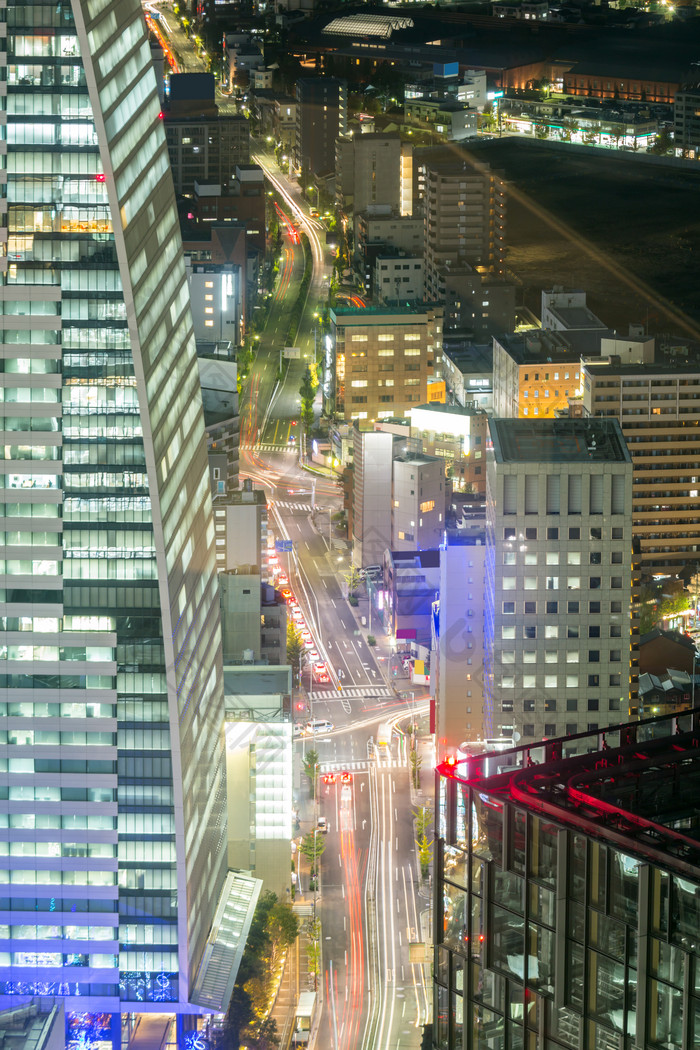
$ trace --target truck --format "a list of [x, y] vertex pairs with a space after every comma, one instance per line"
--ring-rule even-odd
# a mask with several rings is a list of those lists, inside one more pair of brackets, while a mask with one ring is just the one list
[[384, 755], [389, 754], [392, 737], [392, 728], [390, 724], [386, 723], [381, 723], [378, 728], [377, 735], [377, 750], [380, 755]]

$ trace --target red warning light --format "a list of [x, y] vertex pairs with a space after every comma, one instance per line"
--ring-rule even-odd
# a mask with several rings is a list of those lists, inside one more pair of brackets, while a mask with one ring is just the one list
[[105, 174], [100, 173], [95, 176], [96, 181], [102, 183], [106, 182], [106, 178]]
[[159, 119], [163, 120], [164, 119], [164, 115], [163, 111], [160, 111], [158, 117], [159, 115]]
[[445, 764], [449, 767], [453, 768], [456, 764], [456, 758], [452, 755], [448, 755], [445, 760]]

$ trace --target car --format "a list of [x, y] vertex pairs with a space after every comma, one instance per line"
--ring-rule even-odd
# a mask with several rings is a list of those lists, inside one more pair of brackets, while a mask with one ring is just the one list
[[313, 670], [317, 673], [327, 673], [327, 667], [325, 662], [319, 661], [314, 664]]
[[306, 657], [309, 662], [312, 663], [318, 662], [319, 658], [319, 652], [315, 649], [308, 649], [306, 653]]
[[340, 778], [342, 783], [350, 783], [352, 780], [352, 773], [348, 771], [342, 771], [340, 774]]
[[288, 600], [292, 597], [292, 593], [290, 587], [286, 587], [281, 590], [281, 592], [284, 598]]
[[319, 213], [318, 209], [310, 208], [309, 213], [310, 217], [319, 217]]
[[305, 643], [309, 645], [312, 643], [312, 636], [309, 630], [305, 628], [301, 630], [302, 639]]
[[301, 610], [298, 605], [295, 605], [292, 610], [292, 615], [294, 619], [298, 621], [303, 619], [303, 614]]
[[306, 723], [306, 732], [310, 734], [329, 732], [334, 729], [334, 724], [326, 719], [313, 719]]
[[277, 583], [278, 587], [282, 587], [289, 586], [289, 579], [285, 573], [281, 573], [278, 577]]
[[330, 682], [330, 677], [327, 672], [314, 672], [314, 679], [316, 683], [320, 683], [325, 684]]
[[323, 833], [328, 833], [328, 825], [327, 818], [320, 816], [317, 821], [317, 830]]
[[293, 733], [295, 737], [301, 736], [305, 734], [305, 729], [303, 725], [299, 723], [295, 723]]
[[341, 802], [347, 802], [351, 801], [352, 797], [352, 791], [350, 787], [346, 785], [342, 787], [341, 794]]

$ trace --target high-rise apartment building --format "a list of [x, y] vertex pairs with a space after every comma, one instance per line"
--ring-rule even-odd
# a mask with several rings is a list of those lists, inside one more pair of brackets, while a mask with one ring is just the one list
[[[216, 939], [213, 922], [227, 877], [223, 697], [213, 523], [196, 355], [168, 152], [141, 7], [135, 0], [76, 0], [58, 5], [9, 4], [0, 14], [7, 30], [5, 88], [0, 102], [6, 124], [2, 221], [9, 256], [2, 268], [3, 460], [2, 675], [0, 701], [5, 740], [0, 825], [5, 861], [0, 872], [0, 1008], [19, 1004], [33, 994], [61, 997], [67, 1011], [113, 1019], [102, 1037], [120, 1046], [119, 1015], [156, 1008], [182, 1019], [205, 1006], [224, 1010], [207, 964]], [[217, 944], [217, 980], [235, 967], [232, 950]]]
[[416, 162], [419, 174], [418, 189], [423, 198], [425, 241], [426, 300], [441, 301], [445, 299], [444, 278], [451, 268], [466, 265], [502, 276], [505, 265], [505, 187], [502, 177], [488, 170], [478, 172], [463, 162], [430, 153]]
[[403, 214], [403, 204], [412, 197], [404, 185], [406, 172], [411, 173], [410, 159], [412, 152], [411, 144], [403, 145], [400, 136], [396, 133], [381, 134], [369, 133], [340, 138], [336, 144], [336, 197], [341, 207], [351, 205], [355, 213], [369, 211], [383, 207], [393, 212]]
[[700, 1045], [700, 843], [697, 829], [698, 741], [700, 710], [611, 727], [499, 752], [473, 749], [438, 766], [434, 898], [434, 999], [432, 1044], [435, 1050], [513, 1050], [538, 1046], [554, 1050], [679, 1050]]
[[310, 175], [320, 176], [335, 172], [335, 140], [346, 132], [347, 116], [347, 87], [345, 81], [333, 77], [316, 76], [299, 78], [296, 87], [296, 124], [295, 159], [297, 167]]
[[511, 736], [515, 730], [525, 741], [577, 732], [627, 716], [630, 695], [632, 552], [632, 462], [617, 420], [563, 420], [491, 419], [489, 426], [492, 446], [487, 455], [486, 524], [485, 682], [484, 732], [487, 737]]
[[250, 145], [249, 124], [245, 117], [220, 114], [215, 101], [215, 77], [211, 74], [182, 74], [171, 75], [169, 104], [163, 113], [170, 162], [176, 193], [193, 194], [196, 183], [214, 183], [226, 187], [234, 177], [237, 165], [248, 165]]
[[[632, 515], [634, 533], [640, 540], [642, 563], [646, 569], [667, 572], [700, 560], [700, 523], [698, 519], [698, 497], [700, 493], [700, 358], [665, 355], [657, 351], [655, 359], [652, 350], [635, 361], [614, 352], [599, 358], [582, 361], [583, 405], [586, 414], [618, 419], [632, 457], [634, 472]], [[610, 340], [602, 344], [607, 350]]]

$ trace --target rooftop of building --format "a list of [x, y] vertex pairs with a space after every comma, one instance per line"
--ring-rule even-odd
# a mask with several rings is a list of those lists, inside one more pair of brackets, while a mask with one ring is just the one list
[[387, 556], [391, 565], [396, 569], [408, 570], [413, 569], [439, 568], [440, 562], [440, 555], [439, 550], [435, 549], [421, 550], [397, 551], [391, 550], [387, 552]]
[[592, 417], [587, 419], [515, 419], [490, 419], [489, 426], [495, 459], [499, 463], [581, 463], [593, 461], [624, 462], [631, 463], [631, 458], [618, 421], [610, 418]]
[[539, 328], [496, 336], [495, 340], [519, 366], [535, 364], [554, 364], [577, 363], [582, 355], [594, 355], [600, 352], [600, 343], [602, 338], [613, 333], [608, 328], [577, 329], [562, 331]]
[[431, 402], [418, 405], [411, 408], [411, 412], [420, 411], [434, 413], [438, 415], [452, 416], [471, 417], [485, 414], [483, 409], [471, 404], [464, 406], [457, 404], [449, 404], [437, 402]]
[[438, 463], [444, 464], [444, 459], [441, 457], [430, 455], [422, 452], [405, 450], [394, 457], [394, 462], [403, 463], [419, 466], [429, 466]]
[[585, 359], [583, 366], [586, 371], [593, 371], [599, 374], [627, 376], [645, 376], [652, 377], [661, 375], [686, 374], [693, 374], [700, 373], [700, 348], [694, 351], [683, 348], [680, 352], [666, 353], [657, 349], [655, 362], [651, 363], [624, 363], [618, 355], [611, 355], [600, 358]]
[[666, 629], [655, 627], [639, 637], [639, 646], [644, 645], [659, 639], [682, 646], [690, 652], [694, 652], [696, 648], [694, 641], [690, 636], [680, 631], [673, 629], [666, 630]]
[[224, 688], [227, 714], [236, 710], [235, 697], [253, 697], [287, 695], [290, 691], [290, 667], [286, 665], [275, 665], [255, 664], [251, 662], [224, 666]]
[[513, 802], [551, 822], [611, 843], [626, 854], [700, 882], [700, 707], [689, 711], [665, 715], [502, 750], [480, 751], [468, 745], [454, 758], [443, 760], [437, 768], [442, 776], [477, 788], [482, 799], [489, 796]]
[[403, 304], [382, 304], [364, 307], [354, 306], [336, 306], [330, 309], [331, 320], [338, 318], [348, 319], [353, 318], [361, 320], [365, 318], [394, 317], [408, 318], [412, 316], [419, 317], [426, 316], [436, 308], [442, 309], [442, 304], [436, 303], [428, 303], [418, 300], [413, 301], [407, 301]]
[[693, 689], [700, 683], [700, 674], [692, 675], [685, 671], [669, 668], [662, 676], [649, 672], [644, 672], [639, 675], [639, 693], [641, 697], [650, 692], [669, 692], [690, 690], [692, 683]]
[[493, 373], [493, 344], [479, 344], [467, 343], [467, 345], [453, 345], [449, 340], [449, 333], [445, 333], [443, 344], [443, 356], [447, 356], [456, 368], [465, 374], [476, 373]]
[[603, 329], [607, 330], [607, 326], [586, 305], [574, 306], [548, 305], [548, 309], [551, 314], [560, 321], [566, 330], [592, 329], [596, 330]]

